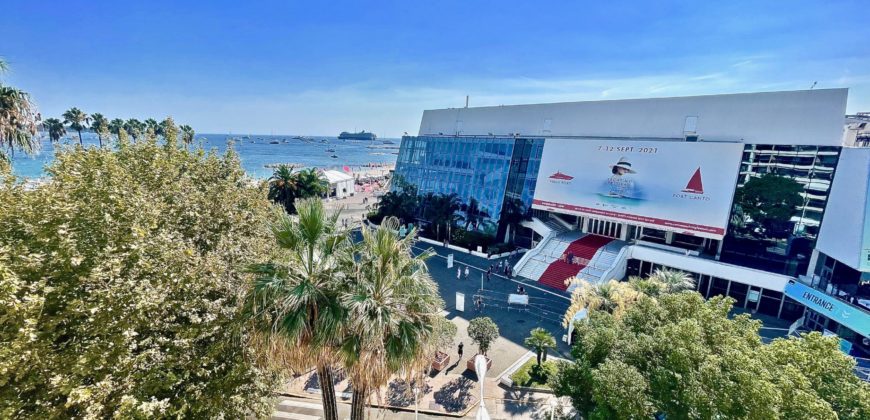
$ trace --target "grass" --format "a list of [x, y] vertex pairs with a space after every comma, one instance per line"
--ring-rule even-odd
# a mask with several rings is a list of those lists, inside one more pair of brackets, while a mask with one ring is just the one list
[[548, 377], [554, 374], [558, 368], [556, 362], [552, 361], [547, 361], [538, 366], [536, 362], [536, 358], [533, 357], [526, 362], [516, 371], [510, 377], [515, 386], [535, 388], [550, 388], [547, 384]]

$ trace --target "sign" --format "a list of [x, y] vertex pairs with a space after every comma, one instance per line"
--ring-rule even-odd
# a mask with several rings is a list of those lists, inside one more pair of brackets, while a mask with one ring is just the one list
[[863, 311], [824, 292], [810, 287], [802, 283], [792, 280], [786, 284], [784, 292], [787, 296], [797, 301], [812, 310], [817, 312], [826, 317], [833, 320], [859, 334], [865, 337], [870, 337], [870, 313]]
[[721, 239], [725, 234], [730, 214], [743, 148], [741, 143], [661, 141], [641, 141], [602, 139], [551, 139], [545, 141], [533, 204], [533, 208], [576, 215], [585, 215], [696, 236]]
[[464, 312], [464, 293], [458, 292], [456, 292], [456, 310], [460, 312]]
[[447, 268], [452, 268], [454, 264], [454, 257], [452, 253], [447, 255]]
[[748, 296], [747, 298], [749, 302], [758, 302], [758, 301], [760, 297], [760, 292], [756, 290], [751, 290], [748, 292]]

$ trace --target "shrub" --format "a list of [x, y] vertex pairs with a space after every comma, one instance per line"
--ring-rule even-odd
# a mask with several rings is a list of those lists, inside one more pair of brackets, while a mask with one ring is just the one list
[[468, 334], [472, 341], [478, 345], [479, 353], [485, 355], [488, 350], [491, 343], [499, 337], [499, 330], [497, 325], [488, 317], [479, 317], [471, 320], [467, 330]]

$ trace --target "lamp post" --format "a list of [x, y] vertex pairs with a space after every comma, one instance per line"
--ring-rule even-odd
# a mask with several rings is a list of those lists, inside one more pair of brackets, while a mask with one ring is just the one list
[[550, 420], [554, 420], [554, 414], [556, 410], [559, 406], [559, 402], [557, 398], [551, 396], [548, 401], [548, 404], [550, 408]]
[[415, 420], [419, 419], [418, 414], [418, 405], [419, 393], [419, 389], [415, 384], [412, 389], [415, 399]]

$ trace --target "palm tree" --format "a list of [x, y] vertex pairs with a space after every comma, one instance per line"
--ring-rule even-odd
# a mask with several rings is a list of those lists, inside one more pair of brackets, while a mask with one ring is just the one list
[[510, 243], [514, 243], [514, 238], [517, 230], [522, 221], [526, 219], [527, 212], [526, 211], [525, 205], [521, 199], [515, 198], [511, 198], [505, 200], [501, 213], [501, 222], [506, 226], [505, 242]]
[[348, 239], [348, 233], [342, 230], [338, 222], [339, 213], [327, 215], [321, 199], [300, 200], [298, 207], [298, 218], [292, 218], [284, 212], [271, 228], [281, 252], [279, 260], [254, 266], [251, 271], [256, 274], [256, 278], [246, 298], [246, 312], [254, 327], [254, 344], [270, 365], [282, 368], [290, 367], [298, 373], [313, 365], [316, 367], [326, 419], [337, 419], [335, 394], [332, 370], [346, 315], [340, 301], [339, 289], [348, 281], [345, 275], [353, 264], [352, 246]]
[[80, 140], [80, 146], [83, 146], [83, 142], [81, 133], [88, 125], [90, 121], [90, 117], [86, 113], [75, 107], [74, 107], [63, 113], [64, 123], [74, 130], [78, 132], [79, 142]]
[[297, 192], [297, 178], [293, 171], [295, 167], [286, 165], [279, 165], [275, 170], [269, 180], [269, 187], [268, 198], [278, 204], [282, 205], [286, 213], [290, 214], [295, 213], [294, 203]]
[[98, 136], [100, 148], [103, 146], [102, 141], [104, 133], [108, 132], [109, 128], [108, 126], [109, 122], [108, 119], [99, 113], [95, 113], [91, 115], [91, 128]]
[[321, 197], [329, 191], [329, 183], [323, 174], [314, 168], [309, 168], [296, 173], [296, 183], [299, 198]]
[[177, 143], [178, 133], [178, 128], [174, 121], [172, 117], [168, 117], [159, 123], [159, 133], [164, 139], [165, 143], [167, 147], [176, 147]]
[[567, 327], [573, 320], [575, 314], [584, 308], [590, 311], [600, 310], [607, 312], [619, 317], [634, 303], [640, 299], [642, 294], [633, 288], [629, 283], [613, 280], [603, 283], [593, 284], [584, 280], [574, 278], [569, 281], [580, 285], [572, 293], [570, 305], [563, 319], [563, 324]]
[[161, 131], [160, 125], [156, 120], [152, 118], [149, 118], [144, 121], [144, 128], [145, 130], [150, 129], [156, 134], [157, 134]]
[[[0, 159], [5, 159], [5, 154], [2, 149], [7, 147], [13, 155], [16, 147], [28, 154], [36, 152], [39, 148], [39, 143], [35, 138], [40, 117], [28, 93], [18, 89], [0, 84]], [[8, 64], [0, 58], [0, 74], [8, 70]]]
[[182, 125], [178, 128], [180, 128], [182, 136], [182, 140], [186, 149], [194, 141], [195, 133], [194, 129], [188, 125]]
[[409, 377], [425, 373], [428, 357], [440, 341], [437, 326], [443, 304], [436, 285], [429, 276], [425, 262], [431, 253], [413, 256], [411, 248], [415, 236], [413, 232], [404, 238], [399, 238], [395, 232], [399, 226], [397, 218], [387, 217], [377, 230], [362, 229], [362, 240], [356, 245], [353, 278], [347, 282], [341, 301], [347, 312], [341, 355], [350, 378], [352, 393], [351, 420], [363, 419], [365, 406], [371, 393], [386, 383], [392, 375], [402, 372]]
[[465, 230], [468, 230], [469, 225], [476, 224], [479, 220], [480, 212], [479, 203], [477, 199], [471, 197], [465, 211]]
[[524, 344], [528, 347], [532, 348], [536, 353], [537, 359], [537, 365], [540, 366], [542, 362], [546, 361], [548, 349], [555, 348], [556, 346], [556, 340], [546, 329], [538, 327], [531, 330], [530, 335], [524, 340]]
[[656, 281], [663, 284], [663, 290], [667, 293], [676, 293], [687, 290], [695, 290], [695, 282], [691, 275], [683, 271], [671, 269], [657, 269], [649, 278], [649, 280]]
[[439, 194], [427, 193], [422, 200], [424, 204], [423, 213], [423, 217], [435, 225], [436, 229], [436, 240], [440, 240], [440, 227], [445, 224], [445, 230], [457, 220], [456, 211], [460, 210], [461, 204], [456, 194]]
[[126, 121], [124, 125], [125, 130], [133, 137], [134, 142], [140, 139], [142, 134], [143, 134], [144, 124], [140, 121], [134, 118], [131, 118]]
[[43, 123], [44, 130], [48, 133], [51, 142], [55, 143], [61, 139], [66, 133], [66, 129], [62, 122], [58, 119], [54, 118], [47, 118]]

